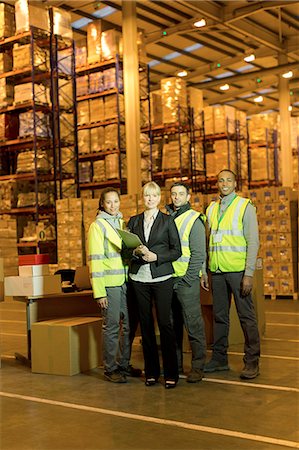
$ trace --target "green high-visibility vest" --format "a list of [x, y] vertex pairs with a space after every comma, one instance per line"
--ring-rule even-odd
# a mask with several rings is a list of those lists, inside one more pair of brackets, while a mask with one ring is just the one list
[[180, 238], [181, 244], [182, 253], [181, 257], [172, 263], [174, 270], [173, 277], [180, 277], [184, 276], [187, 272], [191, 254], [189, 244], [189, 238], [192, 227], [195, 221], [198, 217], [202, 217], [203, 221], [203, 215], [196, 211], [189, 209], [184, 213], [180, 215], [174, 219], [177, 227]]
[[220, 201], [212, 202], [207, 209], [206, 213], [210, 230], [209, 247], [209, 267], [212, 273], [218, 270], [224, 272], [237, 272], [245, 270], [247, 251], [247, 244], [243, 232], [243, 224], [242, 222], [245, 210], [250, 200], [242, 197], [236, 196], [226, 210], [222, 216], [219, 216], [220, 212]]
[[[91, 224], [88, 233], [88, 256], [91, 279], [94, 297], [96, 298], [106, 296], [106, 287], [110, 287], [121, 286], [126, 280], [127, 269], [123, 262], [121, 255], [122, 240], [117, 232], [105, 219], [97, 218], [96, 221]], [[120, 227], [123, 228], [123, 222], [121, 219], [120, 223]]]

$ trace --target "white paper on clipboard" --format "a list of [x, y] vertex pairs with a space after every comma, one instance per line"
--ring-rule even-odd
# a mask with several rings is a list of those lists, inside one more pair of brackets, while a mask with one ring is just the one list
[[137, 235], [128, 231], [117, 229], [117, 233], [118, 232], [127, 248], [135, 248], [142, 244], [141, 240], [140, 239]]

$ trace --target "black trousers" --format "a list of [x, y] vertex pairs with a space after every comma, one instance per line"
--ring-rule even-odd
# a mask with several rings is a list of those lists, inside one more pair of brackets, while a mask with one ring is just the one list
[[145, 365], [145, 375], [147, 378], [151, 377], [158, 378], [160, 375], [160, 368], [158, 348], [156, 340], [153, 311], [153, 304], [155, 305], [157, 320], [159, 328], [164, 374], [164, 378], [170, 380], [178, 381], [178, 367], [176, 351], [176, 342], [171, 319], [171, 308], [173, 292], [173, 277], [165, 281], [150, 283], [137, 282], [132, 280], [132, 284], [138, 305], [140, 323], [142, 338], [142, 342]]
[[228, 334], [229, 336], [229, 313], [231, 301], [231, 294], [233, 294], [238, 315], [245, 339], [244, 348], [244, 363], [254, 364], [258, 363], [260, 354], [260, 341], [256, 315], [251, 294], [245, 297], [241, 297], [241, 283], [245, 272], [227, 272], [225, 273], [212, 273], [213, 312], [214, 320], [213, 329], [214, 333], [213, 354], [214, 359], [227, 364]]

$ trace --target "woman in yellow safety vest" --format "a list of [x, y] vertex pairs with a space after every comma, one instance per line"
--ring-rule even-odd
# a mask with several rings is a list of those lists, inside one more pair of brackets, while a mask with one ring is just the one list
[[90, 226], [88, 234], [88, 256], [92, 287], [94, 297], [101, 309], [103, 318], [103, 343], [104, 375], [107, 380], [117, 383], [125, 383], [129, 364], [130, 352], [129, 329], [129, 323], [127, 303], [126, 268], [121, 256], [122, 240], [117, 231], [125, 226], [120, 211], [120, 198], [118, 192], [113, 188], [106, 188], [101, 193], [99, 204], [99, 211], [95, 220]]

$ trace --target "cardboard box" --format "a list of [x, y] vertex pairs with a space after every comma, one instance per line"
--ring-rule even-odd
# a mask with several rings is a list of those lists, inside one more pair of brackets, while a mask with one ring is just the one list
[[44, 295], [60, 293], [62, 292], [61, 283], [61, 275], [47, 275], [45, 276], [34, 276], [30, 277], [16, 276], [5, 277], [4, 283], [5, 295], [8, 296], [40, 296]]
[[26, 265], [32, 265], [49, 264], [50, 262], [50, 258], [49, 254], [35, 254], [31, 255], [23, 255], [19, 256], [19, 266]]
[[49, 269], [49, 265], [47, 264], [40, 264], [36, 265], [31, 265], [19, 266], [19, 276], [22, 277], [42, 276], [50, 274]]
[[72, 318], [56, 319], [34, 323], [31, 330], [32, 346], [32, 372], [60, 375], [73, 375], [98, 367], [102, 364], [102, 319], [91, 317], [70, 317]]

